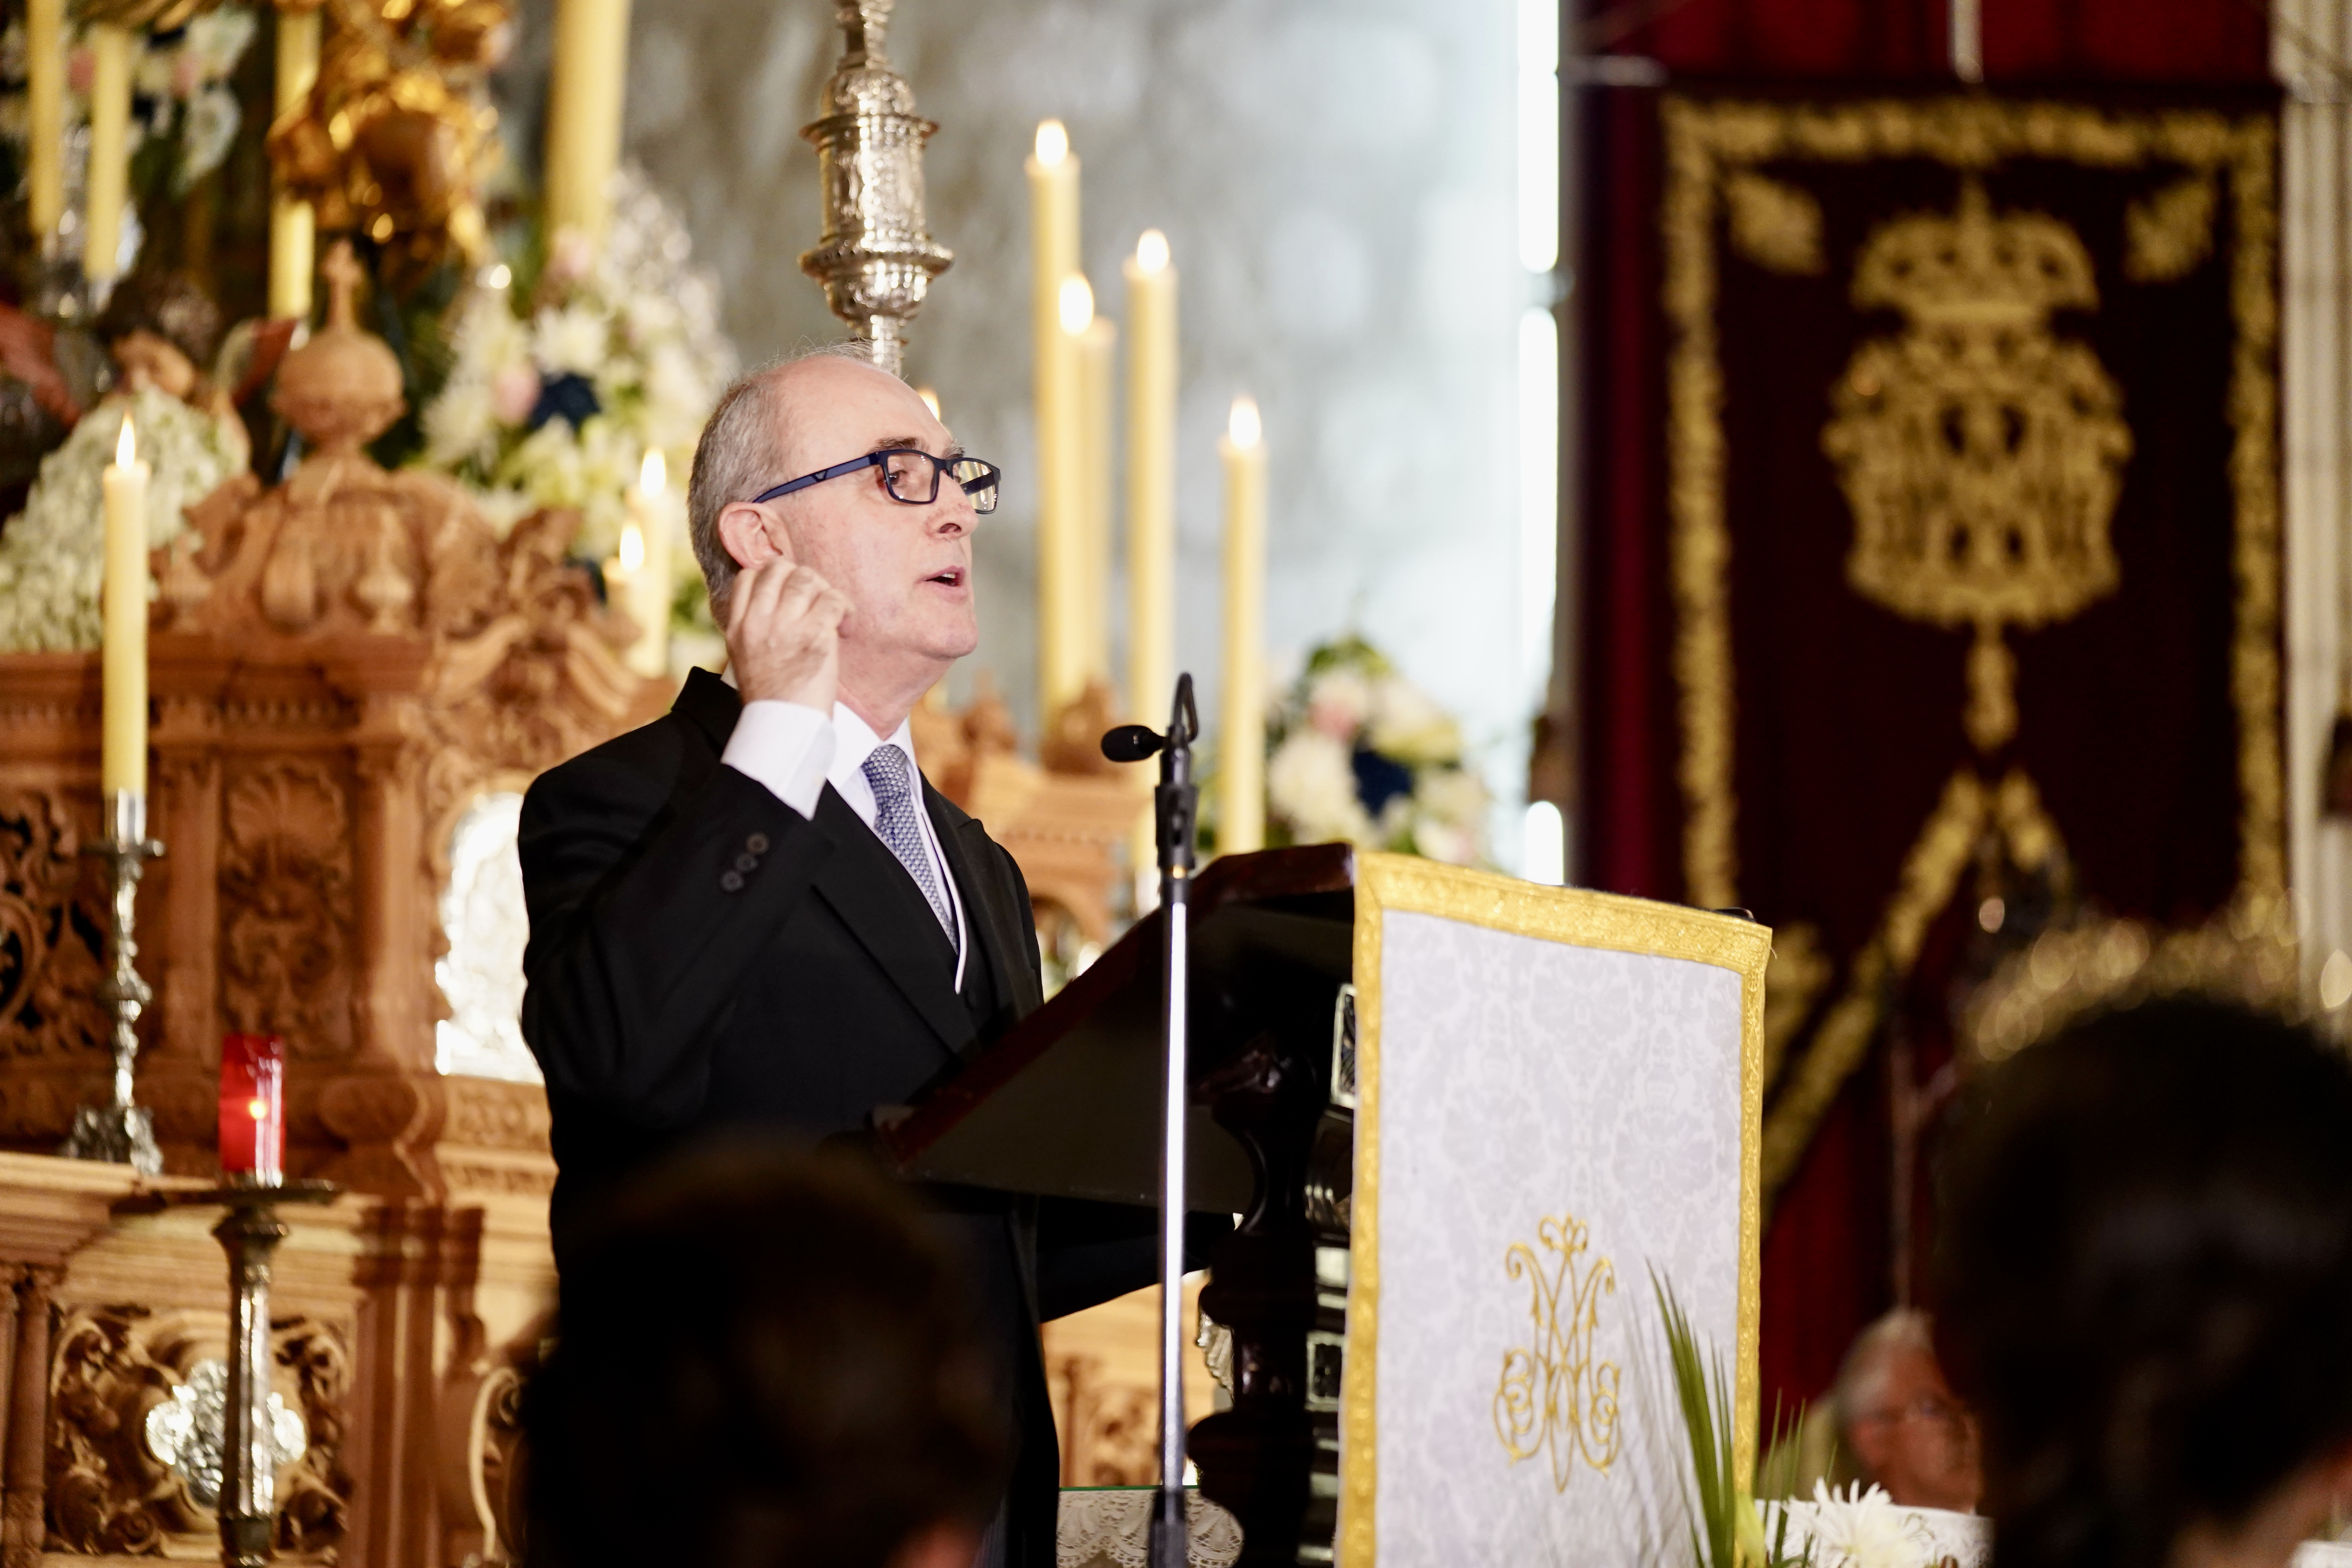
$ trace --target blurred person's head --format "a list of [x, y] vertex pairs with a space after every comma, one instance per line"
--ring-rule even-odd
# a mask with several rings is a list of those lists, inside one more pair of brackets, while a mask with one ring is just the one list
[[1976, 1507], [1982, 1486], [1973, 1420], [1948, 1384], [1936, 1356], [1928, 1317], [1916, 1310], [1897, 1309], [1865, 1328], [1848, 1351], [1832, 1395], [1841, 1439], [1863, 1478], [1884, 1488], [1895, 1503], [1969, 1512]]
[[958, 1268], [894, 1186], [848, 1160], [735, 1150], [687, 1159], [635, 1182], [566, 1253], [556, 1350], [525, 1393], [530, 1561], [552, 1568], [639, 1568], [650, 1562], [708, 1568], [966, 1568], [1006, 1481], [1011, 1447], [997, 1377]]
[[2322, 1524], [2352, 1474], [2352, 1063], [2301, 1028], [2228, 1004], [2167, 999], [2081, 1019], [1987, 1073], [1946, 1173], [1939, 1303], [1947, 1366], [1981, 1424], [1985, 1494], [2000, 1568], [2177, 1568], [2287, 1563], [2295, 1543]]

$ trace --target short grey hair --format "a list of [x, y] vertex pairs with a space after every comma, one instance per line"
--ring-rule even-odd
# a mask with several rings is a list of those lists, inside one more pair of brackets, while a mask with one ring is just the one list
[[789, 367], [810, 358], [835, 357], [872, 365], [871, 346], [861, 340], [803, 347], [740, 378], [719, 397], [697, 443], [688, 492], [689, 540], [706, 582], [714, 622], [725, 627], [728, 597], [740, 568], [719, 536], [719, 520], [727, 506], [748, 500], [787, 477], [780, 473], [785, 426], [781, 382]]
[[1934, 1357], [1931, 1318], [1922, 1310], [1897, 1308], [1880, 1317], [1858, 1334], [1843, 1360], [1832, 1392], [1832, 1402], [1839, 1432], [1843, 1437], [1857, 1423], [1881, 1416], [1891, 1358], [1898, 1352], [1915, 1350]]

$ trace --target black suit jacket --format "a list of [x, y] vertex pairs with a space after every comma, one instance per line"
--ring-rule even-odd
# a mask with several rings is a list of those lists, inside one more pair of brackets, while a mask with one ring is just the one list
[[[955, 992], [952, 949], [905, 868], [829, 784], [811, 819], [719, 759], [740, 710], [733, 689], [697, 670], [668, 715], [549, 771], [530, 788], [521, 815], [520, 848], [530, 926], [522, 1029], [546, 1076], [559, 1179], [550, 1215], [560, 1268], [572, 1232], [597, 1198], [649, 1159], [683, 1142], [748, 1129], [811, 1140], [866, 1131], [876, 1108], [907, 1103], [1041, 1001], [1038, 952], [1025, 883], [1012, 857], [926, 782], [922, 794], [963, 904], [982, 1016]], [[1155, 1280], [1150, 1212], [932, 1188], [933, 1206], [969, 1258], [982, 1309], [1004, 1353], [1021, 1447], [1008, 1516], [1008, 1564], [1050, 1566], [1059, 1469], [1035, 1325]]]

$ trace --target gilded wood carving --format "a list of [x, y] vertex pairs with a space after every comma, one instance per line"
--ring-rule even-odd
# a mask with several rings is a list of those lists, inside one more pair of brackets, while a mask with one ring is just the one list
[[[185, 1468], [168, 1462], [154, 1448], [149, 1416], [222, 1352], [225, 1326], [215, 1315], [117, 1305], [68, 1310], [53, 1344], [47, 1465], [49, 1530], [67, 1550], [91, 1554], [181, 1556], [204, 1549], [217, 1531], [213, 1510], [196, 1495]], [[331, 1561], [345, 1531], [353, 1488], [342, 1463], [351, 1384], [350, 1356], [341, 1334], [310, 1318], [297, 1316], [271, 1325], [279, 1396], [300, 1417], [302, 1451], [278, 1469], [275, 1545], [281, 1555], [312, 1563]]]

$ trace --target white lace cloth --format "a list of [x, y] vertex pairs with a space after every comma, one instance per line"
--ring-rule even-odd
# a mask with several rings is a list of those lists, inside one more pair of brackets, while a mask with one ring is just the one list
[[[1150, 1527], [1155, 1489], [1066, 1489], [1061, 1493], [1057, 1527], [1057, 1568], [1148, 1568]], [[1244, 1539], [1237, 1520], [1228, 1511], [1192, 1490], [1188, 1491], [1189, 1563], [1195, 1568], [1229, 1568], [1239, 1557]]]
[[[1989, 1568], [1991, 1558], [1991, 1523], [1984, 1516], [1929, 1509], [1905, 1509], [1900, 1510], [1912, 1540], [1920, 1545], [1920, 1559], [1927, 1568]], [[2308, 1542], [2298, 1546], [2291, 1568], [2352, 1568], [2352, 1544]], [[1785, 1505], [1790, 1514], [1790, 1535], [1809, 1534], [1819, 1511], [1817, 1503], [1799, 1501], [1763, 1504], [1767, 1539], [1773, 1533], [1775, 1511]]]

